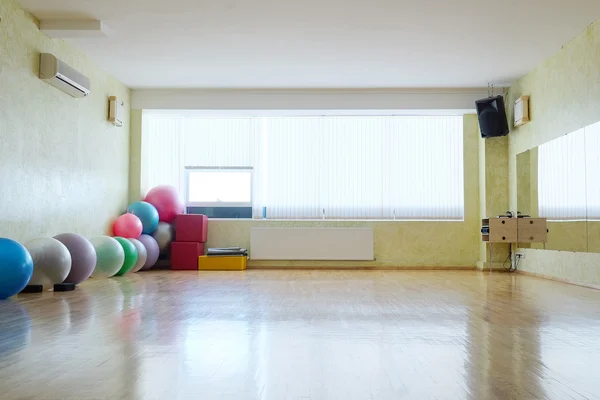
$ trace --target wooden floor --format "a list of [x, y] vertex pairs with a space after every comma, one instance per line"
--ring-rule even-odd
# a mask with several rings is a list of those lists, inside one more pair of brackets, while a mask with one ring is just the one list
[[236, 399], [310, 400], [341, 399], [600, 399], [600, 291], [525, 276], [453, 271], [251, 271], [241, 272], [149, 272], [113, 279], [87, 281], [74, 292], [23, 296], [0, 303], [0, 399]]

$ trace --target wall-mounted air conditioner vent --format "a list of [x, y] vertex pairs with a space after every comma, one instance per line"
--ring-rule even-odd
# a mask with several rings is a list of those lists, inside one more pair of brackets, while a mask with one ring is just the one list
[[40, 78], [48, 83], [73, 97], [79, 98], [87, 96], [91, 93], [89, 79], [85, 76], [58, 59], [54, 55], [47, 53], [42, 53], [40, 57]]

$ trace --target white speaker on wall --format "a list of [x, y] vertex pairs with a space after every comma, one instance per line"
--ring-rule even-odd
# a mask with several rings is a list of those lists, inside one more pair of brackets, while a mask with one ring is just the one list
[[518, 127], [523, 125], [530, 121], [529, 114], [529, 96], [521, 96], [515, 101], [514, 110], [514, 127]]
[[108, 120], [115, 126], [120, 127], [123, 125], [124, 113], [124, 102], [120, 100], [115, 96], [109, 96], [109, 116]]

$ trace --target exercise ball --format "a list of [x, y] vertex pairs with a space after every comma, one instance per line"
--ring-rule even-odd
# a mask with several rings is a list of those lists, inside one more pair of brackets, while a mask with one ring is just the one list
[[158, 260], [160, 253], [160, 249], [158, 244], [156, 240], [150, 235], [142, 234], [138, 239], [144, 246], [146, 250], [147, 256], [146, 260], [143, 266], [142, 265], [142, 270], [147, 270], [154, 266]]
[[125, 255], [122, 245], [115, 239], [108, 236], [99, 236], [90, 239], [96, 253], [97, 259], [96, 265], [92, 274], [92, 277], [97, 278], [106, 278], [114, 276], [122, 267], [125, 259]]
[[126, 213], [118, 217], [115, 221], [113, 225], [113, 232], [115, 236], [127, 238], [136, 238], [140, 236], [142, 232], [143, 226], [141, 220], [135, 215], [130, 213]]
[[26, 243], [25, 246], [32, 257], [33, 261], [33, 274], [28, 285], [42, 285], [44, 290], [51, 289], [55, 284], [59, 284], [65, 281], [71, 269], [72, 260], [70, 252], [64, 244], [53, 238], [36, 238]]
[[139, 201], [132, 204], [128, 207], [128, 212], [133, 214], [137, 216], [140, 220], [143, 228], [142, 231], [143, 234], [149, 234], [153, 232], [157, 227], [159, 220], [159, 215], [157, 209], [151, 204], [147, 202], [143, 201]]
[[13, 240], [5, 238], [0, 238], [0, 300], [6, 299], [18, 293], [25, 288], [33, 273], [33, 261], [31, 256], [27, 249], [19, 243]]
[[97, 259], [95, 250], [92, 244], [84, 237], [80, 235], [71, 233], [64, 233], [53, 237], [65, 245], [69, 251], [72, 261], [71, 269], [68, 275], [64, 281], [66, 283], [78, 284], [84, 281], [90, 277], [96, 265]]
[[168, 223], [172, 222], [178, 214], [182, 214], [184, 211], [184, 204], [177, 189], [171, 186], [164, 185], [162, 186], [158, 186], [150, 190], [146, 196], [145, 201], [153, 205], [157, 209], [159, 216], [159, 220]]
[[160, 251], [164, 252], [168, 250], [173, 239], [174, 235], [173, 229], [171, 225], [165, 222], [160, 221], [158, 225], [156, 230], [152, 233], [152, 237], [157, 241]]
[[138, 257], [137, 250], [134, 244], [129, 240], [125, 238], [121, 237], [114, 237], [119, 243], [121, 245], [124, 252], [124, 261], [116, 276], [121, 276], [131, 271], [131, 270], [135, 265], [137, 261]]
[[145, 246], [139, 240], [135, 239], [129, 239], [136, 248], [137, 252], [138, 255], [137, 260], [134, 266], [131, 270], [130, 272], [134, 273], [137, 272], [142, 269], [142, 268], [145, 264], [147, 259], [147, 252]]

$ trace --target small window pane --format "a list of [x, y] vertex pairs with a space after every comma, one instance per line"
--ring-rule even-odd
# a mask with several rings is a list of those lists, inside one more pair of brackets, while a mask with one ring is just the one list
[[251, 171], [189, 171], [188, 190], [188, 203], [192, 204], [218, 204], [222, 203], [251, 204], [252, 198], [251, 194], [252, 192], [252, 175]]

